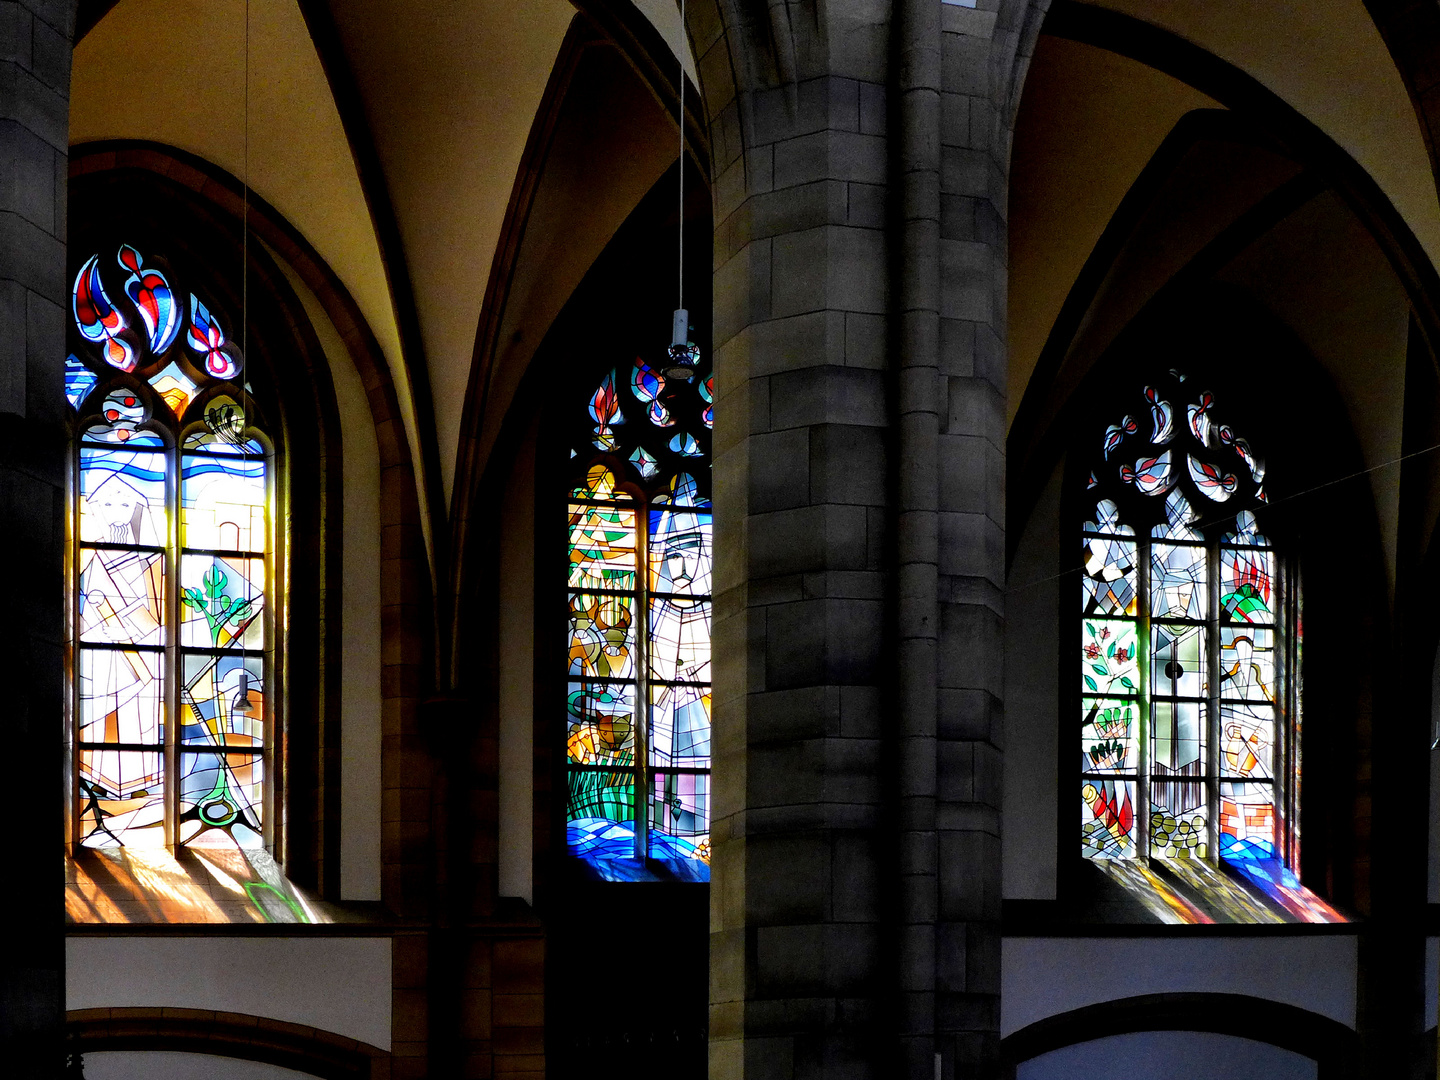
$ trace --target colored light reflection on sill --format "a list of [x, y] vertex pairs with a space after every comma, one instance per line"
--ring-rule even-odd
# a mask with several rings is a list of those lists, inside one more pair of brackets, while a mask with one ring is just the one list
[[329, 921], [284, 875], [274, 859], [263, 849], [218, 848], [188, 848], [178, 855], [166, 848], [88, 848], [66, 857], [66, 919], [73, 924], [315, 924]]
[[1347, 923], [1346, 917], [1302, 885], [1297, 875], [1276, 859], [1226, 859], [1220, 867], [1199, 859], [1153, 858], [1149, 860], [1094, 860], [1090, 863], [1117, 884], [1159, 922], [1170, 925], [1225, 924], [1262, 925]]

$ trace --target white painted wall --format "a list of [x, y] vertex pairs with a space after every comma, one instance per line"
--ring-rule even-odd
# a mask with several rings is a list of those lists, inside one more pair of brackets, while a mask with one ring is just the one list
[[1207, 1080], [1315, 1080], [1319, 1072], [1315, 1060], [1260, 1042], [1227, 1035], [1181, 1031], [1156, 1031], [1124, 1034], [1089, 1041], [1041, 1055], [1019, 1065], [1015, 1080], [1168, 1080], [1202, 1076]]
[[283, 260], [275, 257], [303, 304], [327, 358], [341, 420], [343, 459], [343, 553], [341, 686], [341, 897], [346, 900], [375, 901], [381, 900], [381, 588], [380, 474], [377, 439], [363, 383], [346, 346], [315, 295]]
[[158, 1051], [113, 1051], [86, 1054], [83, 1060], [86, 1080], [240, 1080], [309, 1080], [312, 1075], [269, 1064], [242, 1059], [190, 1053]]
[[1002, 1038], [1044, 1018], [1106, 1001], [1150, 994], [1207, 992], [1243, 994], [1297, 1006], [1355, 1028], [1356, 1018], [1356, 937], [1331, 935], [1217, 939], [1189, 938], [1105, 939], [1101, 938], [1006, 938], [1002, 944]]
[[530, 428], [518, 452], [504, 496], [500, 556], [499, 814], [499, 894], [533, 901], [534, 666], [535, 460], [538, 420]]
[[287, 1021], [342, 1035], [388, 1050], [391, 1045], [391, 941], [387, 938], [281, 938], [121, 936], [105, 937], [69, 937], [66, 947], [67, 1009], [134, 1007], [173, 1007], [232, 1012]]

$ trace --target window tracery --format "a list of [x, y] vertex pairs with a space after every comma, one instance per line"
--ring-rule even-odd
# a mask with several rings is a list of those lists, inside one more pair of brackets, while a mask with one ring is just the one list
[[638, 357], [631, 367], [610, 370], [585, 401], [570, 453], [568, 610], [567, 765], [567, 842], [571, 854], [592, 861], [651, 859], [680, 864], [686, 876], [707, 878], [709, 857], [711, 671], [710, 662], [712, 549], [709, 450], [713, 417], [713, 377], [702, 371], [694, 381], [670, 379]]
[[122, 243], [91, 254], [79, 269], [71, 292], [72, 348], [66, 364], [65, 392], [73, 428], [70, 527], [73, 734], [75, 749], [74, 840], [83, 846], [266, 846], [272, 826], [266, 798], [276, 736], [273, 706], [275, 615], [266, 584], [274, 581], [274, 453], [255, 420], [257, 409], [242, 375], [245, 360], [209, 306], [166, 261]]

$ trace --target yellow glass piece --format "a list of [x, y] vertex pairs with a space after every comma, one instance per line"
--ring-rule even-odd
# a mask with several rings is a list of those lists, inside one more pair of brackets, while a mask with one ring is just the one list
[[571, 504], [569, 518], [570, 556], [569, 584], [577, 588], [629, 590], [634, 589], [637, 564], [636, 549], [636, 515], [633, 509]]

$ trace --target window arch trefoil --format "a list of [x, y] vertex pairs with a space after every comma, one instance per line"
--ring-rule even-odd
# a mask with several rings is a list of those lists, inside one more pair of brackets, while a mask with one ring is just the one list
[[244, 378], [244, 359], [208, 302], [162, 259], [128, 243], [90, 253], [73, 281], [65, 391], [74, 432], [70, 508], [71, 719], [74, 744], [73, 839], [84, 846], [266, 846], [273, 839], [266, 787], [275, 752], [274, 572], [274, 458]]
[[1084, 495], [1082, 602], [1080, 646], [1082, 853], [1088, 859], [1222, 860], [1258, 881], [1276, 879], [1297, 895], [1300, 752], [1300, 599], [1298, 576], [1261, 527], [1267, 511], [1265, 464], [1250, 443], [1231, 427], [1217, 398], [1173, 370], [1145, 386], [1132, 407], [1095, 434]]

